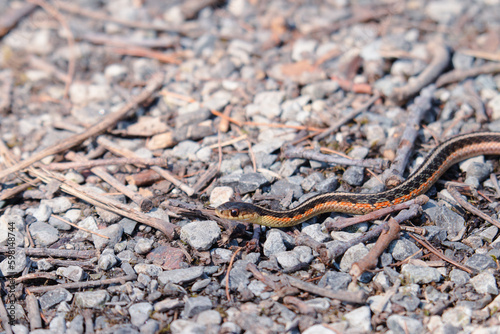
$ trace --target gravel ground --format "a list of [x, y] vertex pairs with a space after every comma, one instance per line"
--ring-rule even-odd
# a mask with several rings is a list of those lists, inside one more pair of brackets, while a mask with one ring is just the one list
[[351, 270], [373, 247], [377, 239], [364, 236], [383, 230], [370, 220], [333, 232], [327, 227], [345, 214], [322, 215], [290, 229], [261, 228], [219, 219], [212, 209], [229, 200], [255, 201], [272, 208], [291, 208], [316, 194], [333, 191], [372, 192], [383, 191], [389, 165], [399, 165], [402, 148], [412, 148], [408, 165], [402, 163], [403, 179], [422, 162], [429, 149], [450, 136], [483, 130], [500, 131], [500, 4], [498, 0], [383, 1], [279, 1], [238, 0], [138, 1], [129, 0], [50, 2], [0, 1], [0, 268], [2, 333], [369, 333], [500, 333], [498, 274], [500, 251], [498, 228], [498, 162], [492, 157], [476, 157], [451, 168], [442, 179], [461, 181], [479, 190], [464, 198], [494, 220], [488, 223], [462, 207], [440, 181], [430, 189], [428, 203], [412, 206], [401, 221], [405, 227], [380, 256], [375, 269], [356, 274]]

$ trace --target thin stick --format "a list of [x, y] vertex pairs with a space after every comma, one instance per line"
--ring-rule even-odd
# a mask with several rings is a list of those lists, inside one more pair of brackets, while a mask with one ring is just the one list
[[413, 235], [414, 234], [408, 234], [416, 241], [435, 255], [437, 256], [443, 260], [450, 263], [458, 268], [467, 272], [470, 274], [474, 273], [473, 272], [472, 270], [451, 259], [447, 257], [438, 250], [427, 241]]
[[23, 17], [30, 14], [36, 7], [36, 5], [30, 4], [25, 4], [21, 7], [16, 9], [10, 9], [3, 14], [0, 18], [0, 37], [2, 37], [8, 33]]
[[179, 59], [179, 55], [174, 53], [168, 54], [162, 52], [150, 50], [151, 49], [144, 48], [137, 46], [132, 47], [122, 48], [111, 48], [112, 52], [122, 55], [127, 55], [131, 56], [148, 58], [155, 59], [161, 62], [165, 63], [169, 63], [178, 65], [182, 63], [181, 59]]
[[447, 189], [450, 194], [455, 200], [458, 203], [465, 209], [495, 226], [499, 228], [500, 228], [500, 222], [492, 218], [481, 211], [463, 199], [458, 191], [455, 187], [450, 184], [447, 187]]
[[38, 299], [32, 294], [28, 292], [27, 291], [26, 298], [26, 307], [31, 331], [33, 331], [37, 329], [42, 328], [42, 321], [40, 313]]
[[476, 77], [482, 74], [495, 74], [500, 72], [500, 63], [489, 63], [481, 66], [468, 69], [458, 69], [448, 72], [444, 74], [437, 80], [436, 85], [438, 88], [452, 83], [459, 82], [471, 77]]
[[163, 80], [163, 74], [157, 73], [150, 79], [148, 84], [140, 94], [132, 98], [132, 100], [119, 110], [110, 114], [84, 132], [68, 138], [56, 145], [43, 150], [29, 158], [16, 164], [15, 165], [0, 171], [0, 180], [11, 174], [26, 168], [36, 162], [50, 155], [57, 154], [81, 143], [87, 139], [97, 135], [116, 125], [116, 123], [128, 115], [129, 112], [136, 109], [139, 105], [149, 98], [155, 91], [161, 87]]
[[229, 277], [232, 266], [237, 254], [243, 249], [243, 247], [239, 247], [232, 256], [230, 260], [230, 262], [228, 266], [227, 273], [225, 278], [226, 284], [226, 288], [225, 286], [227, 300], [230, 302], [231, 300], [231, 298], [229, 286]]
[[373, 269], [377, 266], [378, 259], [383, 252], [389, 245], [392, 241], [399, 238], [400, 227], [398, 223], [391, 217], [389, 220], [388, 225], [389, 229], [382, 231], [374, 246], [370, 249], [369, 253], [365, 256], [359, 261], [355, 262], [352, 266], [349, 272], [350, 275], [354, 276], [355, 279], [359, 278], [365, 271]]
[[408, 109], [409, 118], [407, 122], [398, 147], [395, 158], [389, 169], [385, 171], [382, 178], [385, 180], [385, 185], [390, 186], [398, 186], [401, 182], [403, 173], [408, 163], [414, 143], [417, 137], [419, 126], [426, 112], [431, 108], [433, 96], [435, 89], [434, 85], [430, 85], [422, 90], [417, 98], [415, 98], [414, 102]]
[[31, 287], [25, 289], [31, 293], [44, 293], [48, 291], [52, 291], [58, 289], [81, 289], [99, 286], [119, 283], [122, 284], [127, 281], [131, 281], [136, 279], [137, 275], [128, 275], [120, 277], [113, 278], [94, 281], [88, 281], [71, 283], [67, 283], [49, 286]]
[[[93, 250], [91, 251], [67, 250], [61, 249], [39, 248], [16, 248], [15, 251], [18, 252], [24, 252], [26, 255], [36, 257], [51, 257], [74, 258], [78, 258], [89, 259], [93, 257], [97, 256], [97, 252]], [[9, 252], [9, 248], [6, 246], [0, 246], [0, 252], [5, 254]]]
[[299, 289], [321, 296], [333, 299], [336, 299], [346, 303], [357, 304], [363, 304], [366, 302], [367, 296], [365, 292], [361, 290], [357, 292], [339, 291], [333, 291], [329, 289], [322, 288], [310, 283], [305, 282], [291, 276], [283, 274], [290, 284], [291, 285]]
[[450, 60], [450, 55], [447, 48], [442, 40], [435, 40], [428, 44], [428, 49], [433, 56], [431, 63], [415, 78], [406, 85], [402, 87], [398, 87], [393, 89], [390, 99], [398, 103], [402, 103], [422, 90], [426, 86], [433, 82], [448, 65]]
[[117, 165], [115, 166], [134, 164], [132, 165], [157, 166], [168, 166], [167, 159], [163, 158], [149, 158], [151, 159], [143, 158], [111, 158], [109, 159], [104, 159], [81, 161], [58, 163], [51, 163], [47, 165], [43, 165], [44, 169], [56, 171], [65, 171], [71, 169], [79, 170], [80, 169], [88, 169], [93, 167], [104, 166]]

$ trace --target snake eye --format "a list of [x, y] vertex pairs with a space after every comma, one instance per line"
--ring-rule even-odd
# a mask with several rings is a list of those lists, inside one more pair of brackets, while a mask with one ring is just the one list
[[235, 209], [232, 209], [230, 212], [231, 216], [234, 217], [238, 217], [239, 213], [239, 210]]

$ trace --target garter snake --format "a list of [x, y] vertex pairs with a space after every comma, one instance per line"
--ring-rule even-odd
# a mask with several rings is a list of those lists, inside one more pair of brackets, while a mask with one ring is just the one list
[[427, 156], [423, 163], [401, 184], [391, 189], [376, 193], [362, 193], [331, 192], [314, 196], [292, 209], [279, 211], [272, 210], [252, 204], [243, 202], [227, 202], [216, 208], [216, 213], [219, 217], [234, 220], [274, 227], [288, 227], [296, 225], [317, 215], [329, 212], [339, 212], [355, 214], [364, 214], [372, 211], [404, 202], [426, 192], [451, 165], [468, 158], [480, 155], [500, 155], [500, 132], [480, 132], [456, 136], [435, 147]]

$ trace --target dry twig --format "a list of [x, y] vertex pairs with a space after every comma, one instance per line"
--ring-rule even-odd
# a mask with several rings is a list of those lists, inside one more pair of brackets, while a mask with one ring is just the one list
[[380, 235], [375, 244], [370, 250], [368, 254], [359, 261], [358, 261], [353, 264], [349, 273], [351, 275], [356, 279], [360, 277], [365, 271], [373, 269], [377, 266], [378, 260], [379, 257], [392, 241], [398, 239], [399, 235], [400, 227], [398, 223], [391, 217], [388, 222], [388, 230], [383, 230]]
[[495, 74], [500, 72], [500, 63], [489, 63], [481, 66], [468, 69], [456, 69], [446, 73], [439, 77], [439, 78], [436, 82], [436, 87], [441, 87], [452, 83], [459, 82], [471, 77], [475, 77], [484, 74]]
[[137, 275], [128, 275], [120, 277], [113, 278], [94, 281], [88, 281], [71, 283], [67, 283], [49, 286], [31, 287], [25, 289], [30, 293], [45, 293], [45, 292], [63, 288], [64, 289], [81, 289], [100, 286], [114, 284], [123, 284], [127, 281], [131, 281], [136, 279]]
[[243, 248], [244, 247], [238, 247], [232, 256], [229, 263], [225, 279], [226, 285], [226, 296], [228, 301], [229, 301], [230, 303], [231, 299], [229, 284], [229, 277], [232, 266], [237, 255]]
[[2, 37], [8, 33], [23, 17], [30, 14], [36, 7], [36, 5], [28, 3], [19, 8], [7, 10], [0, 18], [0, 37]]
[[408, 109], [409, 118], [406, 124], [405, 129], [401, 137], [399, 146], [397, 150], [395, 159], [391, 165], [391, 168], [385, 171], [383, 177], [387, 186], [391, 187], [396, 186], [401, 183], [403, 173], [408, 163], [414, 142], [417, 137], [419, 125], [425, 114], [432, 106], [433, 95], [435, 91], [435, 85], [430, 85], [422, 90], [419, 96], [415, 99], [413, 104]]
[[452, 184], [448, 184], [447, 189], [450, 194], [455, 200], [458, 203], [465, 209], [495, 226], [499, 228], [500, 228], [500, 222], [492, 218], [481, 211], [463, 199], [457, 189]]
[[433, 82], [448, 65], [450, 60], [449, 52], [443, 41], [435, 40], [428, 44], [428, 50], [433, 54], [433, 59], [427, 68], [419, 75], [406, 85], [402, 87], [395, 88], [389, 98], [397, 103], [402, 103], [422, 90], [426, 86]]

